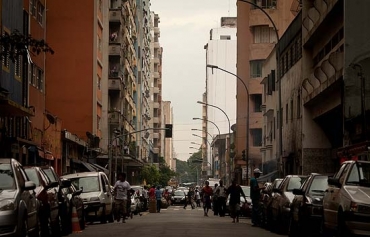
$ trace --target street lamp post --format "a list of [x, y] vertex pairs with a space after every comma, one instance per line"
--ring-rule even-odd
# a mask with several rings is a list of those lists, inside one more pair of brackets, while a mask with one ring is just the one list
[[219, 127], [212, 121], [206, 119], [198, 118], [193, 118], [193, 120], [204, 120], [211, 123], [217, 128], [219, 136], [221, 135]]
[[[193, 131], [199, 131], [203, 132], [203, 130], [199, 129], [190, 129]], [[213, 139], [214, 138], [210, 133], [206, 131], [207, 134]]]
[[[220, 110], [226, 117], [228, 121], [228, 135], [229, 135], [227, 147], [228, 151], [228, 156], [231, 160], [230, 153], [230, 145], [231, 133], [230, 128], [231, 130], [231, 125], [230, 120], [226, 112], [219, 107], [214, 105], [199, 101], [196, 102], [199, 104], [200, 104], [212, 107]], [[210, 146], [211, 148], [211, 145]]]
[[208, 64], [207, 67], [213, 69], [217, 69], [229, 74], [237, 78], [243, 85], [247, 94], [247, 107], [246, 126], [246, 181], [248, 185], [248, 181], [249, 157], [249, 117], [250, 111], [249, 113], [250, 94], [247, 86], [243, 80], [237, 75], [236, 74], [224, 69], [217, 66]]

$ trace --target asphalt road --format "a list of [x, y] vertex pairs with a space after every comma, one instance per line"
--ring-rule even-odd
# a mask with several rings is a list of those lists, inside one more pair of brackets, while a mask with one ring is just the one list
[[167, 209], [162, 209], [160, 213], [151, 213], [145, 212], [141, 216], [137, 215], [130, 219], [126, 220], [126, 223], [117, 223], [99, 224], [99, 223], [88, 225], [82, 233], [77, 233], [69, 235], [75, 237], [98, 237], [96, 236], [113, 237], [121, 236], [130, 237], [146, 236], [157, 237], [190, 237], [203, 236], [218, 237], [216, 236], [227, 237], [246, 237], [271, 237], [280, 236], [260, 228], [251, 226], [250, 219], [241, 218], [239, 223], [232, 223], [232, 219], [228, 216], [224, 217], [214, 216], [210, 211], [208, 217], [203, 216], [203, 209], [197, 208], [193, 210], [189, 207], [185, 210], [180, 206], [172, 206]]

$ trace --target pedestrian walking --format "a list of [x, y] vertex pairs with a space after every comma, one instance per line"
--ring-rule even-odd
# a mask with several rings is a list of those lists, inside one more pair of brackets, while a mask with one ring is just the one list
[[161, 191], [159, 186], [158, 185], [156, 191], [155, 189], [156, 205], [157, 209], [157, 213], [160, 213], [162, 201], [162, 191]]
[[164, 194], [163, 195], [166, 201], [168, 206], [171, 205], [170, 200], [171, 202], [171, 197], [169, 192], [168, 189], [165, 189]]
[[230, 216], [233, 220], [232, 223], [239, 222], [240, 202], [240, 196], [242, 195], [246, 201], [246, 199], [245, 195], [242, 189], [236, 182], [236, 180], [232, 180], [232, 183], [227, 190], [227, 195], [230, 195], [229, 207], [230, 209]]
[[194, 192], [192, 188], [190, 188], [187, 195], [187, 199], [185, 196], [185, 203], [183, 208], [186, 209], [188, 203], [190, 204], [192, 209], [194, 209], [195, 208], [193, 203], [194, 193]]
[[[219, 211], [218, 204], [218, 195], [215, 191], [212, 196], [212, 206], [215, 217], [216, 216], [218, 215], [218, 209]], [[218, 186], [217, 182], [216, 184], [215, 182], [214, 189], [212, 190], [216, 190]]]
[[261, 221], [259, 213], [260, 213], [260, 201], [261, 195], [260, 191], [266, 188], [264, 187], [259, 187], [258, 183], [257, 178], [259, 178], [262, 173], [260, 170], [261, 169], [256, 168], [255, 170], [254, 168], [254, 177], [251, 178], [250, 181], [251, 196], [252, 204], [252, 226], [259, 226], [261, 225]]
[[220, 217], [224, 217], [225, 216], [226, 208], [226, 199], [227, 197], [226, 188], [223, 184], [223, 181], [221, 180], [219, 181], [219, 185], [216, 189], [215, 192], [218, 197], [217, 205], [218, 209], [218, 213]]
[[210, 208], [211, 210], [211, 197], [213, 193], [213, 191], [211, 187], [209, 186], [209, 182], [207, 181], [205, 181], [205, 185], [202, 190], [203, 200], [203, 202], [204, 216], [208, 216], [208, 212]]
[[126, 173], [122, 173], [118, 175], [118, 179], [115, 184], [113, 189], [115, 194], [114, 200], [115, 204], [115, 218], [117, 223], [119, 223], [121, 218], [122, 215], [123, 217], [122, 223], [125, 223], [125, 219], [127, 214], [128, 191], [131, 189], [130, 185], [126, 180]]
[[195, 198], [197, 207], [198, 207], [202, 206], [200, 205], [201, 201], [201, 198], [200, 193], [198, 189], [198, 187], [196, 187], [195, 192]]

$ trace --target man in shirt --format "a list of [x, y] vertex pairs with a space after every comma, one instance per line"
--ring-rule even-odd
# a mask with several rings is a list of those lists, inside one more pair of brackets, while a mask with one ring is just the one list
[[126, 180], [126, 173], [122, 173], [118, 175], [118, 179], [114, 186], [115, 200], [115, 218], [118, 224], [119, 222], [122, 214], [123, 218], [122, 223], [125, 223], [125, 219], [127, 214], [127, 206], [128, 192], [131, 188], [129, 183]]
[[221, 179], [219, 182], [219, 186], [215, 189], [215, 193], [218, 197], [217, 202], [218, 212], [220, 217], [224, 217], [225, 216], [226, 206], [226, 197], [227, 197], [225, 185], [224, 187], [223, 182]]
[[235, 223], [235, 218], [237, 223], [238, 222], [239, 222], [240, 201], [240, 197], [241, 195], [246, 199], [245, 195], [242, 189], [239, 185], [236, 184], [236, 180], [232, 180], [232, 184], [227, 190], [227, 195], [230, 195], [229, 207], [230, 209], [230, 215], [233, 219], [232, 223]]
[[162, 191], [161, 191], [159, 186], [157, 186], [157, 189], [155, 191], [156, 202], [157, 206], [156, 204], [157, 209], [157, 213], [160, 213], [162, 201]]
[[258, 184], [257, 178], [259, 178], [262, 173], [260, 170], [261, 169], [256, 168], [255, 170], [254, 168], [254, 177], [251, 178], [250, 181], [251, 196], [252, 204], [252, 226], [259, 226], [261, 223], [259, 216], [260, 196], [261, 198], [260, 190], [264, 189], [266, 187], [262, 187], [260, 188]]

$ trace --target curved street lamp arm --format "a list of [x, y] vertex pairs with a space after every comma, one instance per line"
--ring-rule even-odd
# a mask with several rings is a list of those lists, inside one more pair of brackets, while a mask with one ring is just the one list
[[235, 76], [243, 85], [245, 89], [249, 96], [249, 91], [247, 86], [243, 80], [236, 74], [226, 70], [222, 68], [215, 65], [211, 65], [207, 64], [207, 67], [214, 69], [217, 69], [229, 74]]
[[191, 134], [194, 136], [201, 138], [201, 139], [205, 139], [210, 146], [211, 148], [211, 144], [208, 140], [208, 139], [205, 138], [196, 134]]
[[193, 118], [193, 120], [204, 120], [211, 123], [217, 128], [219, 135], [220, 136], [221, 135], [220, 130], [216, 123], [215, 123], [212, 121], [205, 119], [197, 118]]

